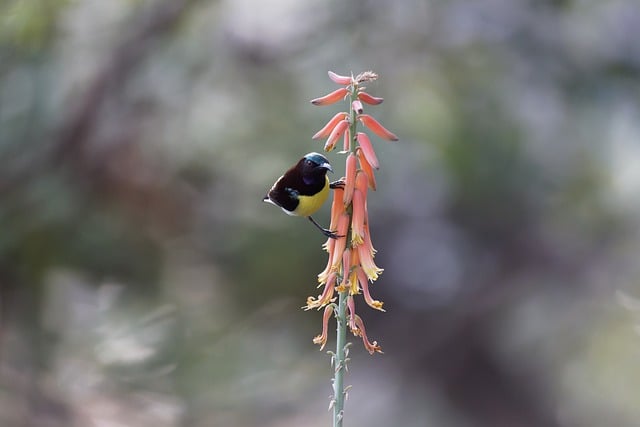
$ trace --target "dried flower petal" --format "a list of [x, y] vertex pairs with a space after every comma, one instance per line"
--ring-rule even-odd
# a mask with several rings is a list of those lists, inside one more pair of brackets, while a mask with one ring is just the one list
[[343, 99], [348, 93], [348, 89], [343, 87], [336, 90], [322, 97], [314, 99], [310, 101], [313, 105], [320, 106], [324, 106], [333, 104]]
[[344, 112], [340, 112], [333, 116], [331, 120], [320, 130], [317, 133], [313, 135], [312, 139], [321, 139], [329, 136], [338, 123], [342, 120], [346, 119], [348, 116], [348, 114]]
[[307, 298], [307, 303], [303, 310], [309, 310], [315, 308], [319, 308], [323, 307], [332, 301], [336, 283], [337, 278], [337, 274], [334, 272], [330, 273], [323, 290], [323, 294], [319, 295], [317, 299], [311, 296]]
[[358, 335], [362, 337], [363, 343], [365, 348], [372, 356], [375, 352], [382, 353], [381, 347], [377, 343], [376, 341], [370, 342], [368, 339], [364, 325], [362, 320], [357, 314], [355, 317], [355, 324], [358, 332], [357, 336]]
[[374, 97], [365, 92], [362, 91], [358, 93], [358, 99], [359, 99], [363, 102], [370, 105], [377, 105], [381, 104], [384, 100], [383, 98], [378, 97]]
[[331, 71], [328, 71], [329, 78], [334, 82], [341, 85], [348, 85], [352, 83], [352, 77], [339, 75]]
[[397, 141], [398, 137], [394, 134], [385, 128], [375, 119], [371, 116], [367, 114], [359, 114], [358, 118], [365, 126], [372, 130], [375, 134], [384, 139], [392, 141]]
[[321, 351], [323, 349], [327, 341], [328, 335], [328, 322], [333, 312], [333, 305], [326, 305], [323, 315], [323, 319], [322, 324], [323, 326], [321, 335], [319, 335], [313, 338], [313, 343], [321, 346], [320, 349]]

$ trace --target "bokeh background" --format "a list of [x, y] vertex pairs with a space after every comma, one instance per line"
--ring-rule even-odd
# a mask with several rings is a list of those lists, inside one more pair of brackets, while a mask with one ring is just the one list
[[[310, 342], [320, 331], [321, 313], [301, 311], [307, 296], [317, 295], [316, 274], [324, 268], [323, 238], [306, 220], [291, 218], [260, 200], [275, 179], [304, 153], [322, 148], [309, 138], [343, 105], [317, 108], [307, 102], [334, 89], [326, 70], [347, 74], [372, 69], [382, 77], [367, 90], [386, 101], [369, 111], [400, 137], [398, 144], [374, 140], [382, 166], [369, 203], [373, 238], [384, 273], [373, 288], [374, 296], [385, 301], [386, 314], [359, 306], [371, 337], [381, 344], [386, 354], [369, 356], [355, 339], [346, 384], [353, 384], [346, 407], [346, 426], [547, 427], [640, 426], [640, 4], [635, 0], [336, 1], [166, 0], [5, 0], [0, 3], [0, 425], [45, 427], [196, 426], [252, 427], [328, 426], [330, 358]], [[329, 153], [339, 177], [345, 158]], [[328, 206], [316, 218], [328, 223]]]

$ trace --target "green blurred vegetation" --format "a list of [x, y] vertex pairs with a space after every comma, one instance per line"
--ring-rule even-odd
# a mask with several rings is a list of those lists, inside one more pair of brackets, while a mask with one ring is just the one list
[[[288, 2], [164, 0], [5, 0], [0, 6], [0, 426], [327, 426], [330, 364], [310, 341], [320, 330], [320, 313], [299, 310], [308, 296], [317, 294], [316, 275], [326, 263], [321, 236], [306, 220], [291, 218], [260, 200], [273, 181], [302, 154], [322, 148], [309, 138], [343, 106], [316, 108], [307, 102], [334, 89], [325, 71], [347, 74], [373, 69], [381, 78], [367, 90], [386, 101], [367, 110], [401, 138], [399, 144], [373, 140], [382, 166], [369, 205], [373, 238], [384, 273], [371, 289], [388, 310], [383, 314], [358, 306], [372, 339], [378, 340], [386, 354], [372, 358], [355, 343], [347, 382], [353, 386], [347, 406], [346, 425], [534, 427], [637, 426], [640, 422], [640, 335], [640, 272], [636, 258], [640, 250], [640, 6], [634, 1], [428, 1]], [[329, 153], [338, 177], [343, 169], [343, 156]], [[328, 205], [316, 217], [327, 224]]]

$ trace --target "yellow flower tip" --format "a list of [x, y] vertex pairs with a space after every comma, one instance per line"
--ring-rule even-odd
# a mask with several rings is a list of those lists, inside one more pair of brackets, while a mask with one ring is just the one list
[[364, 240], [362, 236], [352, 231], [352, 235], [351, 242], [352, 247], [356, 247], [360, 245], [364, 244]]
[[377, 135], [382, 138], [391, 141], [398, 141], [398, 137], [394, 134], [385, 128], [375, 119], [371, 116], [367, 114], [361, 114], [357, 117], [363, 124]]
[[351, 76], [345, 76], [339, 75], [331, 71], [328, 71], [328, 75], [331, 80], [336, 83], [342, 85], [348, 85], [352, 83], [353, 79]]
[[333, 104], [343, 99], [348, 93], [347, 88], [340, 88], [322, 97], [316, 98], [310, 101], [313, 105], [320, 106], [324, 106]]
[[386, 312], [386, 310], [382, 308], [384, 303], [382, 301], [376, 300], [372, 300], [374, 301], [367, 302], [369, 306], [377, 310], [384, 312]]
[[342, 293], [340, 292], [344, 292], [349, 288], [343, 284], [342, 283], [336, 287], [336, 291]]

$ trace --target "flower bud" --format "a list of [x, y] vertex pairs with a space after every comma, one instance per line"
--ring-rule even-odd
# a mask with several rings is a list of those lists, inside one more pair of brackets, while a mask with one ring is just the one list
[[324, 106], [333, 104], [341, 100], [346, 96], [348, 92], [347, 88], [340, 88], [322, 97], [314, 99], [310, 101], [313, 105], [320, 106]]
[[339, 75], [331, 71], [328, 71], [329, 78], [334, 82], [341, 85], [348, 85], [352, 83], [352, 78], [349, 76], [345, 76]]

